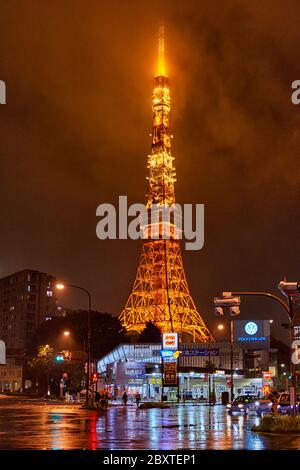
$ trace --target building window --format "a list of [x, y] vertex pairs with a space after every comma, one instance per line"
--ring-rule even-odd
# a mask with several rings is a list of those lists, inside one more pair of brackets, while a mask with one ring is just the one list
[[47, 290], [46, 293], [47, 297], [52, 297], [53, 295], [53, 291], [49, 290]]

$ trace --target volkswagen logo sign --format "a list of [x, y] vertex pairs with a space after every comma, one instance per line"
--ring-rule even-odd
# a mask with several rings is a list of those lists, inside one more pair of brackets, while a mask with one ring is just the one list
[[256, 323], [254, 322], [247, 322], [245, 326], [245, 332], [249, 335], [253, 335], [257, 333], [258, 329], [258, 327]]

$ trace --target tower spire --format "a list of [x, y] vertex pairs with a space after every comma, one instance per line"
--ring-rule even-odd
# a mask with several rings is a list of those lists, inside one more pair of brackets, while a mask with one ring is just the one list
[[167, 76], [166, 70], [165, 55], [165, 37], [164, 24], [161, 24], [160, 29], [159, 27], [158, 47], [158, 59], [157, 72], [157, 76]]

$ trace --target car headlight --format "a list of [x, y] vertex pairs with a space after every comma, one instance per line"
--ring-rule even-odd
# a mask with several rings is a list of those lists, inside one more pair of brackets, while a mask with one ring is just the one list
[[257, 401], [255, 402], [255, 406], [259, 406], [260, 403]]
[[238, 404], [238, 405], [239, 408], [243, 408], [243, 405], [242, 404]]
[[227, 404], [226, 408], [227, 406], [227, 408], [231, 408], [232, 405], [231, 404]]

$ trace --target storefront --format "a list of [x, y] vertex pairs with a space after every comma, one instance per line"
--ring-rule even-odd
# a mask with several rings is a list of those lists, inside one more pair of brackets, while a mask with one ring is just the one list
[[102, 379], [102, 386], [109, 390], [110, 394], [114, 397], [120, 397], [125, 390], [131, 398], [139, 391], [143, 400], [161, 401], [159, 400], [178, 401], [178, 392], [181, 401], [209, 401], [210, 396], [214, 396], [217, 403], [221, 402], [223, 392], [229, 392], [231, 383], [231, 358], [233, 366], [233, 380], [234, 396], [244, 394], [259, 395], [263, 393], [263, 386], [272, 386], [272, 377], [265, 378], [261, 373], [249, 378], [245, 372], [245, 350], [237, 343], [233, 344], [227, 343], [182, 343], [179, 348], [180, 352], [177, 363], [178, 371], [178, 386], [162, 387], [162, 373], [161, 344], [122, 344], [98, 361], [97, 369]]

